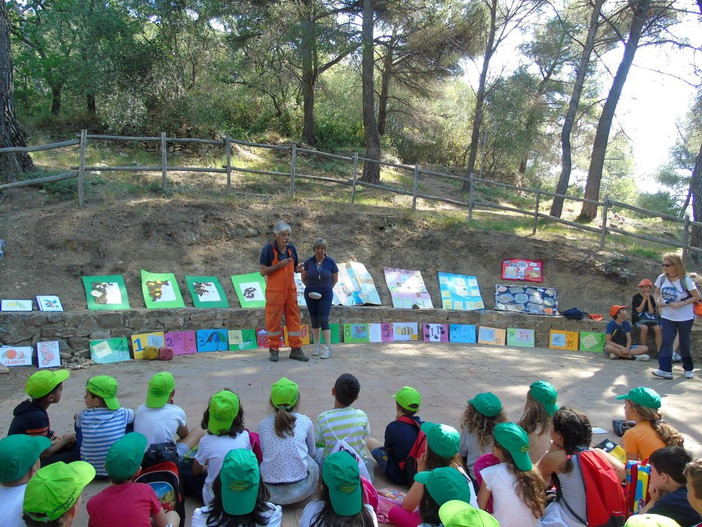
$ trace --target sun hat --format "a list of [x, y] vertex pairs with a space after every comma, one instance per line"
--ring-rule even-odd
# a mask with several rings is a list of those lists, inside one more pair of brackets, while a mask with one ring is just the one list
[[7, 483], [16, 481], [25, 476], [33, 466], [39, 458], [42, 452], [51, 446], [51, 440], [45, 436], [30, 436], [23, 434], [15, 434], [6, 437], [0, 440], [0, 483]]
[[283, 408], [290, 410], [296, 405], [299, 397], [299, 389], [297, 384], [286, 377], [282, 377], [271, 386], [271, 394], [270, 398], [272, 404], [276, 409]]
[[340, 516], [352, 516], [358, 514], [362, 508], [362, 488], [357, 460], [347, 451], [338, 451], [327, 456], [322, 465], [322, 477], [328, 489], [333, 510]]
[[520, 470], [525, 471], [532, 470], [533, 466], [529, 456], [529, 440], [528, 435], [521, 426], [511, 422], [497, 424], [494, 429], [494, 439], [504, 448], [510, 453], [516, 465]]
[[96, 474], [94, 467], [85, 461], [76, 461], [69, 464], [58, 462], [48, 465], [38, 470], [26, 486], [23, 505], [24, 512], [32, 519], [39, 522], [47, 522], [56, 520], [72, 508], [78, 500], [85, 486], [93, 480]]
[[627, 306], [623, 305], [612, 305], [609, 309], [609, 313], [610, 317], [615, 318], [618, 312], [623, 309], [627, 309]]
[[533, 398], [544, 406], [548, 416], [551, 417], [558, 410], [557, 397], [557, 391], [553, 385], [545, 381], [536, 381], [530, 385], [530, 392]]
[[421, 405], [421, 394], [415, 389], [409, 386], [405, 386], [397, 391], [393, 396], [398, 404], [403, 408], [409, 411], [415, 412], [418, 411]]
[[146, 406], [150, 408], [161, 408], [167, 404], [171, 394], [175, 388], [175, 380], [173, 374], [167, 371], [157, 373], [150, 378], [148, 386], [148, 390], [146, 400]]
[[458, 500], [452, 500], [446, 502], [440, 506], [439, 513], [439, 517], [444, 527], [499, 527], [499, 522], [494, 517], [484, 510], [477, 509], [468, 503]]
[[659, 394], [655, 390], [645, 387], [636, 387], [628, 392], [627, 394], [617, 396], [616, 399], [620, 400], [625, 399], [630, 400], [635, 403], [647, 408], [658, 409], [661, 407], [661, 399]]
[[116, 410], [121, 408], [116, 396], [118, 391], [118, 383], [114, 377], [106, 375], [100, 375], [90, 378], [87, 383], [86, 389], [93, 394], [104, 399], [107, 409]]
[[147, 439], [143, 434], [132, 432], [125, 435], [111, 446], [107, 453], [104, 464], [105, 470], [110, 478], [117, 480], [127, 480], [132, 478], [138, 471], [142, 463], [145, 450], [147, 446]]
[[260, 475], [258, 461], [253, 451], [249, 449], [233, 449], [228, 452], [224, 459], [220, 473], [222, 494], [222, 505], [226, 513], [236, 516], [246, 515], [252, 512], [256, 505], [260, 482]]
[[240, 406], [238, 396], [234, 393], [228, 390], [223, 390], [213, 395], [210, 401], [209, 408], [209, 412], [208, 429], [211, 433], [216, 434], [230, 429], [234, 420], [238, 414]]
[[645, 278], [647, 279], [642, 279], [639, 283], [637, 287], [652, 286], [653, 286], [653, 284], [650, 279]]
[[656, 514], [636, 514], [629, 517], [623, 527], [680, 527], [680, 524], [673, 519], [669, 517]]
[[63, 369], [57, 370], [40, 370], [31, 375], [27, 380], [25, 386], [25, 392], [34, 399], [40, 398], [48, 394], [59, 384], [65, 381], [70, 375], [69, 370]]
[[484, 416], [489, 418], [497, 416], [502, 409], [502, 405], [500, 399], [490, 392], [478, 393], [473, 399], [468, 400], [468, 404], [472, 404], [477, 411]]
[[469, 502], [471, 498], [471, 488], [465, 476], [458, 470], [451, 466], [437, 468], [431, 471], [426, 471], [420, 472], [415, 475], [415, 481], [424, 484], [432, 498], [436, 501], [439, 506], [448, 501], [453, 500], [461, 500]]
[[424, 432], [427, 438], [427, 443], [431, 450], [439, 456], [445, 458], [451, 458], [457, 454], [459, 450], [460, 435], [456, 429], [448, 425], [425, 422], [421, 424], [421, 431]]

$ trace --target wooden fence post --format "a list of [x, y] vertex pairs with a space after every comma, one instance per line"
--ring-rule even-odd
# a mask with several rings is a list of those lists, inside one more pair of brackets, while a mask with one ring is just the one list
[[353, 160], [353, 168], [352, 191], [351, 202], [353, 205], [355, 201], [356, 187], [357, 178], [358, 170], [358, 153], [354, 151]]
[[537, 224], [539, 215], [539, 211], [540, 201], [541, 192], [539, 189], [537, 192], [536, 198], [536, 202], [534, 216], [534, 220], [532, 232], [532, 235], [535, 235], [537, 231]]
[[82, 128], [80, 135], [79, 165], [78, 178], [78, 190], [79, 206], [84, 206], [85, 180], [85, 164], [87, 140], [87, 130]]
[[474, 197], [474, 178], [472, 174], [469, 177], [469, 220], [472, 220], [473, 211]]
[[682, 258], [685, 259], [687, 255], [688, 251], [689, 243], [689, 236], [690, 220], [688, 215], [686, 215], [685, 218], [683, 237]]
[[416, 211], [416, 207], [418, 188], [418, 184], [419, 170], [418, 165], [415, 165], [414, 172], [413, 195], [413, 199], [412, 208], [413, 212]]
[[609, 204], [609, 197], [608, 194], [605, 198], [603, 207], [602, 220], [601, 238], [600, 243], [600, 248], [603, 249], [605, 245], [607, 230], [607, 220]]
[[161, 132], [161, 157], [162, 179], [162, 188], [165, 193], [167, 189], [167, 149], [166, 132]]
[[231, 141], [230, 136], [227, 135], [225, 139], [226, 161], [227, 188], [229, 191], [231, 188]]
[[290, 193], [292, 197], [294, 194], [295, 186], [296, 164], [296, 143], [292, 143], [291, 164], [291, 170]]

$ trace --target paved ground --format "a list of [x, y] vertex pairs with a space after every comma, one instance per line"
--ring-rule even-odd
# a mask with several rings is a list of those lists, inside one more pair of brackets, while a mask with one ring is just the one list
[[[458, 426], [467, 398], [482, 391], [492, 391], [500, 397], [510, 419], [519, 420], [529, 383], [539, 379], [548, 380], [559, 389], [559, 404], [577, 407], [589, 416], [594, 426], [607, 429], [612, 440], [611, 419], [623, 417], [622, 403], [614, 398], [639, 385], [649, 386], [662, 394], [664, 416], [683, 434], [696, 457], [702, 455], [702, 422], [698, 419], [702, 388], [700, 379], [684, 380], [679, 366], [674, 367], [675, 381], [665, 381], [651, 377], [650, 371], [657, 364], [606, 360], [602, 355], [544, 349], [503, 348], [475, 345], [408, 343], [338, 345], [331, 361], [314, 358], [307, 364], [289, 360], [285, 351], [277, 364], [267, 361], [267, 352], [207, 353], [177, 357], [170, 363], [137, 361], [93, 367], [73, 372], [65, 387], [61, 403], [49, 410], [53, 429], [59, 432], [70, 429], [74, 413], [82, 408], [85, 383], [90, 376], [102, 373], [113, 375], [120, 383], [119, 399], [123, 406], [135, 408], [144, 401], [148, 379], [155, 372], [168, 368], [176, 377], [176, 403], [185, 409], [191, 428], [199, 422], [211, 394], [227, 386], [239, 393], [245, 413], [247, 427], [253, 430], [269, 410], [267, 399], [271, 383], [285, 375], [301, 386], [301, 411], [312, 418], [333, 405], [330, 389], [339, 373], [350, 372], [358, 377], [363, 388], [356, 406], [368, 414], [373, 435], [382, 439], [384, 427], [394, 416], [393, 393], [405, 384], [418, 388], [424, 397], [420, 416], [427, 420]], [[23, 399], [23, 393], [0, 402], [0, 430], [8, 430], [13, 407]], [[285, 511], [284, 526], [294, 527], [302, 510], [293, 508]], [[83, 503], [104, 487], [106, 483], [92, 483], [86, 490]], [[83, 508], [76, 527], [87, 526], [87, 516]], [[188, 500], [188, 511], [199, 505], [193, 500]], [[594, 435], [594, 441], [599, 443], [606, 435]], [[387, 486], [380, 477], [377, 486]]]

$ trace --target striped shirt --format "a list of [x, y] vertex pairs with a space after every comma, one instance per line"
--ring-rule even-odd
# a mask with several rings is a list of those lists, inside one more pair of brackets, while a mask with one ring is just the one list
[[328, 410], [319, 415], [316, 422], [314, 431], [316, 447], [324, 447], [323, 458], [327, 456], [335, 446], [336, 438], [345, 440], [363, 459], [371, 457], [366, 447], [364, 438], [371, 435], [367, 415], [362, 411], [350, 407]]
[[134, 413], [133, 409], [120, 408], [114, 411], [107, 408], [92, 408], [83, 410], [77, 415], [76, 424], [82, 435], [82, 442], [80, 446], [81, 459], [88, 462], [95, 468], [97, 475], [107, 476], [104, 466], [105, 459], [109, 449], [114, 443], [125, 435], [127, 425], [134, 422]]

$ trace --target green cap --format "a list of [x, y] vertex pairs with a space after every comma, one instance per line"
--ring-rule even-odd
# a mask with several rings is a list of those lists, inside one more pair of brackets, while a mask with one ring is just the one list
[[362, 489], [359, 470], [357, 461], [349, 452], [341, 450], [327, 456], [324, 460], [322, 466], [322, 477], [328, 489], [333, 510], [340, 516], [352, 516], [360, 513], [362, 506]]
[[290, 410], [296, 405], [299, 395], [298, 385], [284, 376], [271, 386], [271, 394], [270, 399], [272, 404], [276, 409], [283, 408]]
[[636, 514], [629, 517], [623, 527], [680, 527], [680, 524], [673, 519], [669, 517], [656, 514]]
[[100, 375], [90, 378], [86, 385], [86, 389], [93, 394], [104, 399], [107, 409], [116, 410], [121, 408], [116, 396], [118, 391], [118, 384], [115, 378], [107, 375]]
[[457, 500], [451, 500], [440, 506], [439, 513], [439, 517], [444, 527], [499, 527], [499, 521], [484, 510], [478, 509], [463, 501]]
[[431, 496], [437, 503], [440, 506], [450, 500], [461, 500], [469, 502], [471, 498], [471, 488], [465, 476], [458, 470], [454, 467], [448, 466], [437, 468], [431, 471], [418, 472], [415, 476], [415, 482], [423, 483]]
[[419, 410], [421, 403], [421, 394], [415, 389], [409, 386], [405, 386], [397, 391], [393, 396], [398, 404], [403, 408], [409, 411], [415, 412]]
[[469, 400], [468, 403], [473, 405], [474, 408], [481, 414], [486, 417], [491, 418], [497, 416], [502, 409], [502, 405], [500, 399], [490, 392], [478, 393], [474, 398]]
[[549, 417], [551, 417], [558, 410], [557, 397], [557, 392], [553, 385], [545, 381], [536, 381], [530, 385], [530, 392], [533, 398], [543, 405]]
[[24, 512], [32, 519], [39, 522], [50, 522], [59, 518], [73, 507], [78, 500], [85, 486], [93, 480], [96, 474], [94, 467], [85, 461], [76, 461], [69, 464], [58, 462], [48, 465], [38, 470], [26, 486], [23, 505]]
[[233, 449], [228, 452], [224, 459], [220, 473], [222, 493], [222, 505], [226, 513], [237, 516], [249, 514], [254, 510], [257, 500], [260, 481], [260, 475], [258, 461], [253, 451], [249, 449]]
[[234, 420], [238, 414], [240, 406], [238, 396], [234, 393], [228, 390], [223, 390], [213, 395], [210, 401], [209, 408], [208, 430], [215, 435], [230, 429]]
[[16, 434], [3, 438], [0, 442], [0, 483], [7, 483], [16, 481], [25, 476], [33, 466], [39, 458], [41, 453], [52, 445], [51, 440], [44, 436], [30, 436], [23, 434]]
[[661, 408], [661, 399], [658, 393], [652, 389], [645, 387], [636, 387], [624, 395], [617, 396], [616, 399], [620, 400], [627, 399], [646, 408], [657, 409]]
[[495, 441], [504, 448], [509, 451], [517, 467], [522, 471], [527, 471], [532, 470], [533, 466], [529, 456], [529, 440], [528, 435], [522, 427], [511, 422], [497, 424], [494, 429], [494, 437]]
[[127, 480], [132, 478], [138, 471], [142, 463], [145, 450], [147, 446], [147, 440], [145, 436], [139, 433], [132, 432], [125, 435], [111, 446], [107, 453], [104, 464], [105, 470], [110, 478], [117, 480]]
[[421, 431], [425, 433], [428, 445], [434, 453], [443, 458], [451, 458], [459, 452], [460, 435], [456, 429], [448, 425], [425, 422], [421, 424]]
[[150, 408], [160, 408], [166, 405], [169, 399], [171, 394], [175, 388], [175, 380], [172, 373], [166, 371], [160, 372], [152, 376], [149, 381], [146, 402], [146, 406]]
[[63, 382], [70, 376], [70, 371], [63, 369], [58, 370], [40, 370], [31, 375], [27, 380], [25, 387], [25, 392], [34, 399], [40, 398], [48, 394], [59, 384]]

